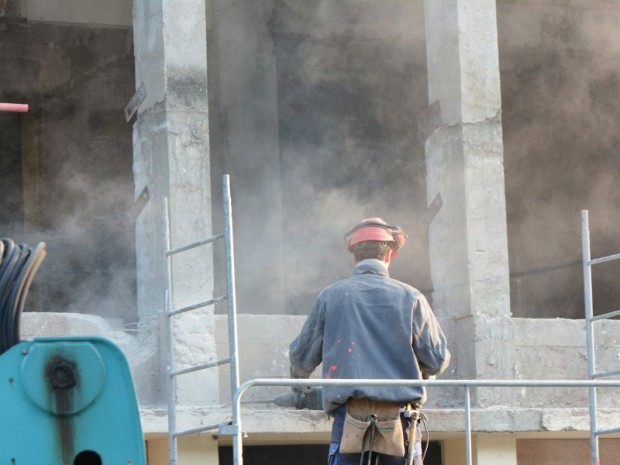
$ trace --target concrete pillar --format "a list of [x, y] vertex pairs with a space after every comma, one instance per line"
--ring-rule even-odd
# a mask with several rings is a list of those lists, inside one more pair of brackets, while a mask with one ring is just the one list
[[[206, 16], [204, 0], [142, 0], [134, 2], [134, 41], [136, 61], [136, 87], [144, 86], [146, 98], [140, 107], [134, 129], [134, 169], [136, 196], [148, 189], [148, 199], [136, 219], [136, 238], [140, 332], [144, 348], [151, 352], [149, 385], [139, 386], [140, 401], [161, 402], [165, 400], [165, 344], [161, 343], [161, 329], [164, 319], [165, 290], [167, 286], [163, 217], [164, 199], [169, 197], [172, 247], [176, 248], [211, 236], [211, 205], [207, 83]], [[208, 245], [180, 254], [173, 259], [173, 308], [179, 308], [213, 298], [212, 246]], [[203, 309], [174, 317], [174, 351], [176, 369], [215, 360], [213, 307]], [[215, 405], [220, 401], [216, 369], [179, 377], [179, 403], [189, 405]]]
[[511, 343], [509, 278], [501, 116], [501, 102], [495, 0], [425, 0], [429, 103], [435, 123], [425, 143], [428, 201], [435, 214], [429, 226], [429, 238], [434, 309], [440, 317], [453, 317], [459, 355], [454, 364], [457, 378], [512, 377], [512, 350], [500, 350], [498, 345]]

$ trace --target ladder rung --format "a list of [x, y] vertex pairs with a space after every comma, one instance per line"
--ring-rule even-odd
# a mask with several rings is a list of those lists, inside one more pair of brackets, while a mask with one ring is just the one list
[[166, 257], [197, 247], [203, 245], [216, 241], [225, 237], [224, 232], [216, 235], [209, 238], [198, 241], [191, 244], [174, 249], [168, 250], [165, 254]]
[[210, 368], [228, 363], [232, 360], [228, 357], [227, 359], [223, 359], [196, 366], [186, 368], [173, 371], [169, 372], [169, 376], [175, 376], [188, 373]]
[[612, 318], [618, 316], [620, 316], [620, 310], [616, 310], [611, 312], [593, 317], [588, 320], [593, 321], [595, 321], [599, 320]]
[[620, 370], [613, 370], [615, 371], [611, 371], [605, 372], [595, 373], [591, 376], [593, 379], [596, 378], [606, 377], [613, 376], [619, 374], [620, 374]]
[[172, 316], [189, 311], [215, 304], [219, 303], [227, 299], [226, 295], [195, 304], [168, 312], [168, 317]]
[[177, 437], [181, 436], [194, 434], [207, 431], [219, 429], [221, 427], [223, 423], [219, 423], [219, 424], [210, 425], [196, 428], [177, 432], [172, 433], [172, 436]]
[[607, 256], [595, 259], [591, 259], [588, 263], [590, 265], [594, 265], [611, 261], [618, 259], [620, 259], [620, 254], [615, 254], [613, 255]]
[[599, 435], [604, 435], [616, 433], [620, 432], [620, 427], [615, 428], [596, 431], [595, 434], [601, 436]]

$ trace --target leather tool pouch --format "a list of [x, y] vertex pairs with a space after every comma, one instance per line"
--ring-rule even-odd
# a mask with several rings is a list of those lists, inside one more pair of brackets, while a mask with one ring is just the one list
[[367, 399], [357, 399], [348, 401], [343, 430], [343, 434], [340, 446], [340, 453], [360, 453], [370, 449], [370, 436], [367, 432], [371, 426], [370, 416], [375, 415], [377, 419], [375, 423], [376, 430], [372, 448], [374, 452], [390, 455], [403, 457], [405, 453], [404, 437], [400, 415], [400, 403], [374, 401]]

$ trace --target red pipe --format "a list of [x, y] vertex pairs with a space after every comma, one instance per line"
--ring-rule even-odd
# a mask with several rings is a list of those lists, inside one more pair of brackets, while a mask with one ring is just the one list
[[18, 112], [23, 113], [28, 112], [29, 107], [28, 104], [6, 103], [0, 103], [0, 112]]

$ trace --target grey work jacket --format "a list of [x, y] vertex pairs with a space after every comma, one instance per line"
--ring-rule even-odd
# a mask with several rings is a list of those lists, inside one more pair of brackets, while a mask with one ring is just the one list
[[[352, 276], [335, 283], [321, 291], [299, 335], [290, 345], [289, 352], [291, 365], [298, 375], [306, 378], [323, 361], [323, 378], [330, 379], [422, 379], [423, 375], [434, 375], [443, 372], [449, 364], [450, 356], [445, 337], [425, 297], [417, 290], [409, 285], [390, 278], [385, 264], [379, 260], [371, 259], [359, 262], [355, 267]], [[427, 396], [421, 386], [398, 387], [327, 386], [323, 390], [323, 407], [329, 413], [350, 398], [369, 398], [375, 400], [404, 402], [411, 401], [424, 402]]]

